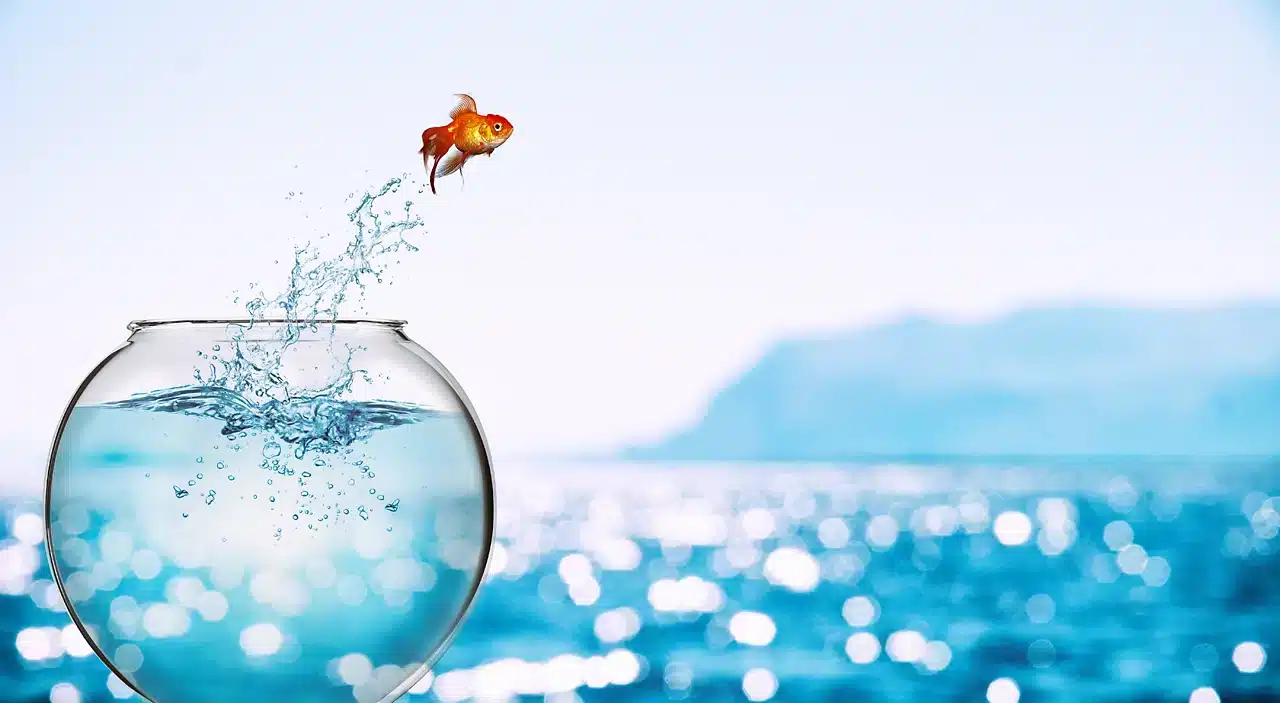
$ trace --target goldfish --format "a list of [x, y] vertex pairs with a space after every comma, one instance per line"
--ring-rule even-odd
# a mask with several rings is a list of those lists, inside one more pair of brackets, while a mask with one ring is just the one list
[[[494, 151], [509, 138], [513, 130], [511, 123], [503, 117], [495, 114], [483, 115], [478, 113], [475, 100], [467, 94], [457, 94], [458, 103], [449, 114], [451, 122], [442, 126], [429, 128], [422, 133], [423, 146], [419, 151], [423, 158], [424, 166], [429, 174], [432, 193], [436, 193], [435, 182], [436, 178], [459, 172], [470, 157], [488, 154], [491, 158]], [[429, 162], [433, 156], [436, 162]]]

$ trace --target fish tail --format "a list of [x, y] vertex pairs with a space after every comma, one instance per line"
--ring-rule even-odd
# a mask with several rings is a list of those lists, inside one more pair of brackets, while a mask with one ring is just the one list
[[[422, 166], [430, 176], [431, 186], [431, 195], [435, 195], [435, 169], [431, 168], [431, 156], [425, 149], [420, 149], [419, 151], [422, 156]], [[436, 161], [439, 161], [439, 156], [436, 156]]]
[[425, 156], [431, 156], [444, 154], [449, 148], [453, 146], [453, 141], [447, 126], [429, 128], [422, 133], [423, 147], [418, 151]]
[[447, 126], [429, 128], [422, 133], [423, 145], [419, 152], [423, 157], [424, 168], [428, 171], [432, 194], [436, 193], [435, 183], [436, 169], [430, 163], [430, 158], [435, 157], [436, 165], [444, 155], [453, 145], [453, 141]]

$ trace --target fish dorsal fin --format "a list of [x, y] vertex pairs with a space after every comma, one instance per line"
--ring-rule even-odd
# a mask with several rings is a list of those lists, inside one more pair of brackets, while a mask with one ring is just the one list
[[470, 113], [472, 114], [477, 113], [477, 107], [476, 103], [472, 97], [466, 94], [457, 94], [459, 101], [457, 105], [453, 108], [449, 114], [451, 119], [455, 119], [461, 115]]

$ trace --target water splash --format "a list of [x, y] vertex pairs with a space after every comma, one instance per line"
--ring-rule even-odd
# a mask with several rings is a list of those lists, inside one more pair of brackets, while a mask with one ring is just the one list
[[[396, 261], [400, 251], [417, 252], [419, 248], [406, 239], [407, 234], [424, 226], [422, 218], [415, 213], [413, 200], [405, 200], [394, 210], [383, 202], [399, 194], [405, 183], [404, 178], [392, 178], [375, 191], [365, 193], [346, 217], [351, 226], [351, 240], [338, 255], [327, 258], [310, 242], [294, 248], [294, 262], [284, 291], [273, 296], [261, 291], [245, 304], [250, 323], [231, 326], [231, 357], [219, 356], [218, 349], [201, 355], [212, 363], [207, 371], [197, 368], [193, 374], [198, 386], [227, 389], [245, 397], [277, 400], [286, 405], [342, 397], [364, 371], [351, 368], [351, 356], [356, 350], [344, 344], [340, 351], [330, 335], [337, 373], [321, 387], [297, 387], [283, 374], [284, 355], [306, 331], [319, 331], [325, 323], [336, 323], [353, 289], [363, 298], [369, 278], [384, 284], [387, 271]], [[266, 342], [245, 336], [263, 321], [277, 316], [285, 320]]]
[[[333, 494], [334, 481], [344, 479], [343, 470], [359, 471], [362, 480], [375, 477], [367, 458], [351, 449], [379, 430], [420, 422], [436, 414], [427, 409], [402, 403], [356, 402], [345, 399], [358, 381], [373, 382], [366, 370], [353, 367], [352, 358], [361, 349], [340, 341], [333, 333], [342, 313], [361, 306], [369, 283], [390, 283], [388, 272], [402, 254], [420, 250], [408, 237], [425, 226], [412, 199], [401, 197], [404, 191], [426, 192], [404, 174], [347, 201], [356, 203], [346, 214], [346, 244], [335, 254], [326, 256], [319, 245], [309, 241], [294, 248], [293, 263], [283, 290], [273, 295], [254, 283], [248, 287], [257, 292], [244, 303], [249, 322], [229, 324], [230, 349], [217, 344], [195, 353], [204, 365], [193, 370], [193, 384], [157, 390], [104, 406], [208, 418], [220, 422], [228, 450], [239, 451], [250, 435], [262, 441], [260, 468], [277, 477], [294, 477], [297, 472], [282, 456], [287, 451], [300, 461], [310, 453], [338, 456], [329, 460], [316, 459], [312, 466], [330, 471], [330, 498], [346, 495], [342, 488]], [[320, 382], [300, 382], [287, 376], [286, 354], [306, 335], [326, 334], [331, 362], [328, 377]], [[309, 487], [310, 472], [301, 472], [292, 519], [311, 518], [318, 495]], [[212, 489], [201, 494], [206, 506], [213, 506], [218, 494]], [[369, 511], [363, 503], [355, 505], [360, 519], [369, 520]], [[371, 487], [369, 497], [385, 503], [387, 497]], [[173, 485], [175, 498], [186, 498], [189, 490]], [[384, 506], [390, 514], [399, 510], [399, 498]], [[337, 512], [337, 502], [322, 506]], [[333, 236], [332, 232], [320, 236], [321, 241]], [[317, 521], [330, 520], [326, 512]], [[356, 482], [348, 478], [343, 488]]]
[[[209, 365], [192, 370], [195, 383], [151, 392], [111, 405], [212, 417], [225, 422], [224, 436], [252, 430], [270, 433], [295, 446], [299, 458], [309, 450], [330, 451], [367, 437], [372, 427], [406, 422], [405, 415], [389, 411], [390, 406], [363, 406], [358, 413], [341, 401], [358, 380], [372, 381], [365, 370], [351, 367], [353, 355], [362, 348], [338, 342], [332, 327], [352, 300], [352, 290], [362, 299], [370, 279], [378, 284], [388, 282], [387, 273], [400, 253], [420, 250], [406, 236], [425, 225], [410, 198], [388, 206], [407, 188], [423, 194], [424, 186], [409, 181], [407, 175], [392, 179], [360, 196], [348, 195], [356, 204], [346, 215], [350, 239], [338, 254], [325, 257], [319, 246], [308, 242], [294, 248], [294, 262], [283, 292], [272, 295], [253, 284], [258, 293], [244, 304], [249, 322], [229, 325], [231, 349], [225, 353], [220, 344], [196, 354]], [[300, 384], [285, 374], [285, 356], [306, 332], [323, 333], [327, 322], [332, 360], [330, 377], [320, 384]], [[273, 323], [269, 337], [249, 334], [268, 320], [283, 319], [282, 323]]]
[[[249, 432], [264, 433], [273, 438], [264, 444], [263, 457], [274, 460], [283, 453], [280, 441], [294, 446], [294, 456], [301, 460], [309, 451], [330, 454], [370, 437], [374, 431], [419, 422], [436, 414], [432, 410], [402, 403], [376, 402], [351, 403], [327, 396], [294, 398], [286, 401], [271, 399], [257, 404], [236, 391], [218, 387], [191, 386], [162, 390], [122, 401], [104, 403], [108, 407], [174, 413], [215, 419], [223, 423], [222, 436], [234, 440]], [[226, 468], [221, 461], [218, 469]]]

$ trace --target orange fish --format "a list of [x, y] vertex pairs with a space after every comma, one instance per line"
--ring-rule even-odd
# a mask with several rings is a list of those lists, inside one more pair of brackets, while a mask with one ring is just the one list
[[[493, 151], [508, 139], [513, 129], [509, 121], [498, 115], [482, 115], [478, 113], [474, 98], [465, 94], [458, 94], [459, 103], [449, 114], [451, 121], [448, 125], [426, 129], [422, 135], [423, 145], [420, 150], [424, 165], [430, 176], [431, 191], [436, 194], [435, 179], [458, 171], [461, 176], [461, 169], [468, 158], [486, 154], [492, 156]], [[429, 162], [433, 156], [435, 160], [434, 164]]]

